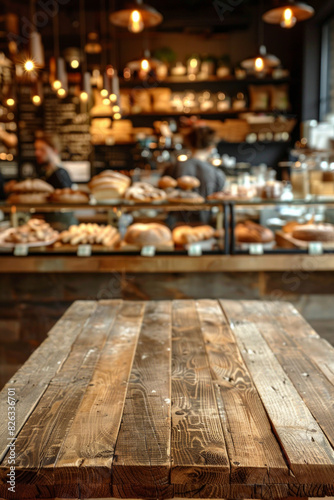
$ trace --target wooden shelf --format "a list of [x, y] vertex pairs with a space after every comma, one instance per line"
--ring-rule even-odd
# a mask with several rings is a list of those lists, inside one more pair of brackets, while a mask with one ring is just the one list
[[190, 87], [193, 86], [202, 86], [214, 84], [240, 85], [257, 84], [277, 84], [290, 83], [290, 77], [277, 79], [271, 78], [258, 78], [254, 77], [239, 79], [232, 76], [225, 78], [219, 78], [215, 76], [210, 77], [204, 80], [199, 79], [191, 80], [186, 76], [170, 76], [163, 80], [145, 81], [137, 79], [135, 80], [121, 80], [120, 84], [121, 88], [135, 88], [141, 87], [145, 88], [156, 87], [170, 86], [182, 84], [185, 84]]
[[238, 256], [218, 255], [209, 255], [198, 257], [183, 256], [177, 255], [166, 256], [144, 257], [132, 255], [112, 256], [94, 256], [85, 258], [74, 256], [49, 255], [31, 256], [26, 257], [0, 256], [0, 274], [36, 273], [99, 273], [116, 272], [141, 273], [187, 273], [248, 272], [261, 272], [268, 271], [279, 272], [300, 271], [300, 269], [315, 269], [318, 271], [334, 271], [334, 254], [328, 254], [320, 256], [312, 256], [306, 255], [264, 255], [258, 256], [242, 255]]

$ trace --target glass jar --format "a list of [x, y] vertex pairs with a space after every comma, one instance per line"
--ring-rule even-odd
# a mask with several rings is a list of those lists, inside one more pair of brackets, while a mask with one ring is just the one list
[[303, 162], [297, 162], [292, 166], [291, 177], [291, 182], [293, 193], [295, 199], [304, 199], [308, 197], [310, 193], [309, 173], [307, 168], [307, 164]]

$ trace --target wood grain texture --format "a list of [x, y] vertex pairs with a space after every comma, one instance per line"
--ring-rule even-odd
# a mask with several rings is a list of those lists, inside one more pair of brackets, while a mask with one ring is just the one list
[[[240, 302], [235, 308], [235, 303], [231, 301], [221, 301], [222, 306], [228, 318], [240, 350], [262, 400], [276, 435], [284, 451], [291, 469], [296, 479], [300, 484], [325, 483], [330, 483], [334, 476], [334, 452], [326, 437], [315, 419], [264, 339], [255, 323], [248, 320], [248, 316], [240, 312]], [[256, 315], [256, 304], [253, 302], [253, 316]]]
[[[47, 339], [37, 348], [24, 365], [20, 368], [3, 389], [0, 394], [0, 408], [7, 408], [8, 392], [8, 388], [15, 388], [16, 414], [16, 436], [17, 436], [44, 393], [50, 381], [61, 369], [69, 354], [69, 351], [74, 341], [81, 331], [87, 320], [96, 308], [96, 303], [92, 301], [76, 301], [67, 312], [65, 316], [60, 319], [52, 329], [52, 335]], [[7, 452], [8, 437], [7, 422], [4, 418], [0, 418], [0, 464]]]
[[[18, 484], [22, 483], [36, 485], [51, 486], [55, 483], [54, 472], [54, 466], [63, 441], [66, 437], [92, 375], [101, 350], [105, 343], [110, 329], [113, 323], [121, 301], [101, 301], [96, 308], [74, 342], [68, 356], [61, 369], [51, 381], [35, 409], [21, 431], [16, 442], [16, 465], [17, 469], [16, 480]], [[8, 467], [5, 463], [6, 457], [0, 471], [2, 485], [8, 471]]]
[[85, 495], [88, 496], [88, 484], [90, 495], [101, 495], [108, 496], [111, 492], [111, 466], [118, 433], [122, 416], [127, 387], [145, 306], [142, 302], [129, 302], [122, 303], [101, 354], [93, 375], [79, 407], [69, 432], [61, 448], [55, 467], [56, 494], [61, 498], [62, 490], [61, 485], [72, 483], [75, 479], [79, 483], [81, 495], [85, 486]]
[[137, 348], [128, 385], [120, 430], [118, 435], [112, 469], [112, 481], [115, 486], [128, 484], [141, 486], [152, 489], [158, 499], [169, 484], [170, 458], [170, 401], [171, 397], [170, 384], [171, 344], [171, 302], [149, 302], [146, 306], [138, 341]]
[[194, 301], [173, 301], [172, 322], [173, 326], [172, 355], [173, 366], [172, 371], [172, 455], [173, 463], [171, 475], [171, 484], [184, 484], [190, 482], [198, 486], [208, 483], [229, 483], [229, 464], [223, 430], [221, 424], [209, 365], [205, 350], [205, 346], [200, 323]]
[[292, 479], [277, 441], [272, 431], [271, 426], [261, 400], [254, 385], [237, 346], [234, 336], [217, 301], [201, 300], [196, 303], [206, 348], [219, 403], [220, 414], [224, 428], [231, 468], [231, 482], [243, 484], [288, 482]]

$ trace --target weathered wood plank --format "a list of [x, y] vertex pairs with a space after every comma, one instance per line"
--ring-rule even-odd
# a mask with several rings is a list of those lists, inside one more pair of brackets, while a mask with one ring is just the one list
[[92, 378], [79, 407], [69, 432], [61, 448], [55, 467], [56, 495], [61, 498], [62, 490], [66, 491], [67, 485], [74, 482], [80, 485], [80, 492], [82, 496], [84, 487], [89, 490], [91, 496], [109, 496], [111, 492], [111, 466], [118, 433], [121, 421], [128, 382], [135, 352], [145, 306], [143, 302], [129, 302], [122, 303], [110, 332], [97, 364]]
[[229, 483], [229, 463], [223, 431], [219, 415], [210, 369], [207, 358], [200, 324], [194, 301], [173, 301], [173, 322], [172, 358], [173, 362], [172, 375], [172, 453], [173, 465], [171, 475], [171, 484], [185, 484], [191, 482], [195, 486], [199, 487], [207, 483]]
[[234, 336], [217, 301], [209, 300], [201, 300], [196, 303], [213, 378], [215, 384], [220, 411], [230, 462], [232, 483], [246, 484], [287, 482], [292, 479], [279, 445], [272, 431], [266, 412], [237, 346]]
[[[15, 436], [17, 436], [44, 393], [50, 381], [62, 367], [67, 358], [71, 346], [81, 331], [87, 320], [96, 308], [96, 303], [92, 301], [77, 301], [71, 306], [66, 315], [61, 318], [52, 329], [52, 336], [46, 339], [34, 352], [26, 362], [16, 373], [6, 385], [0, 393], [0, 406], [2, 409], [7, 408], [8, 392], [9, 388], [15, 388], [16, 414], [16, 429]], [[0, 464], [7, 452], [8, 437], [7, 420], [3, 418], [0, 421]]]
[[[51, 381], [35, 409], [21, 431], [16, 442], [17, 455], [16, 460], [16, 478], [17, 484], [22, 483], [26, 484], [52, 486], [54, 482], [54, 466], [61, 446], [70, 428], [77, 410], [92, 376], [95, 366], [117, 313], [121, 301], [101, 301], [74, 342], [70, 353], [61, 369]], [[0, 470], [2, 487], [9, 467], [5, 465]]]
[[255, 323], [249, 322], [246, 314], [240, 314], [240, 307], [236, 312], [233, 301], [221, 301], [222, 306], [228, 318], [240, 350], [262, 400], [276, 435], [287, 457], [292, 471], [297, 481], [301, 484], [323, 483], [330, 482], [334, 476], [334, 452], [324, 434], [308, 408], [259, 331]]
[[170, 400], [171, 396], [170, 385], [171, 343], [171, 302], [147, 302], [127, 391], [121, 425], [117, 440], [114, 458], [112, 466], [112, 475], [113, 491], [118, 492], [118, 486], [127, 484], [138, 485], [138, 494], [144, 494], [146, 488], [152, 488], [158, 498], [169, 484], [170, 462]]

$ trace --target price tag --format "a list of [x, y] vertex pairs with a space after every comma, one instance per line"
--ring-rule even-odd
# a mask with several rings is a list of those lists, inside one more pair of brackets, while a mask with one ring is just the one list
[[157, 249], [153, 246], [143, 246], [141, 252], [141, 256], [147, 257], [151, 257], [155, 256], [156, 250]]
[[92, 249], [91, 245], [79, 245], [77, 251], [77, 256], [80, 257], [90, 257], [92, 254]]
[[310, 242], [308, 248], [309, 254], [312, 255], [322, 255], [323, 253], [323, 246], [321, 242]]
[[194, 243], [190, 245], [189, 244], [188, 251], [188, 255], [191, 256], [201, 256], [202, 254], [202, 248], [200, 244], [198, 243]]
[[16, 244], [14, 248], [14, 255], [17, 256], [27, 256], [29, 251], [28, 246], [25, 244]]
[[252, 243], [254, 244], [250, 244], [249, 249], [249, 254], [254, 255], [263, 255], [264, 251], [263, 245], [259, 243]]

